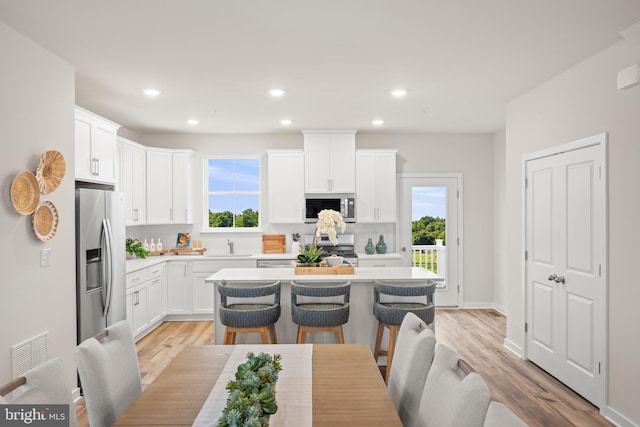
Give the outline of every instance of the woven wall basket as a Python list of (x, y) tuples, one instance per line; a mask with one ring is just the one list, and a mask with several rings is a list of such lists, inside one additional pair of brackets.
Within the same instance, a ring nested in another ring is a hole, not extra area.
[(36, 173), (36, 177), (38, 182), (40, 192), (44, 194), (48, 194), (54, 191), (58, 187), (64, 176), (66, 171), (66, 163), (64, 157), (59, 151), (53, 150), (48, 150), (40, 158)]

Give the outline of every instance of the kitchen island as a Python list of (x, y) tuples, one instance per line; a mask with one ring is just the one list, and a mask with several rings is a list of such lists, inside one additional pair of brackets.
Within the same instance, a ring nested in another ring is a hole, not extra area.
[[(296, 343), (297, 327), (291, 320), (291, 307), (290, 284), (292, 280), (299, 282), (339, 282), (347, 280), (351, 281), (350, 314), (348, 323), (343, 326), (345, 343), (368, 345), (373, 351), (377, 328), (377, 321), (373, 315), (373, 281), (378, 280), (419, 282), (432, 281), (443, 281), (442, 277), (422, 268), (412, 267), (356, 267), (354, 274), (336, 275), (296, 275), (293, 268), (256, 269), (252, 268), (224, 268), (206, 278), (204, 282), (214, 284), (214, 344), (222, 344), (224, 335), (224, 325), (220, 324), (218, 309), (220, 302), (218, 287), (222, 280), (238, 282), (265, 281), (281, 280), (281, 315), (276, 325), (278, 343)], [(307, 334), (307, 342), (318, 343), (336, 343), (335, 334), (327, 332), (313, 332)], [(260, 343), (259, 334), (237, 334), (236, 344)]]

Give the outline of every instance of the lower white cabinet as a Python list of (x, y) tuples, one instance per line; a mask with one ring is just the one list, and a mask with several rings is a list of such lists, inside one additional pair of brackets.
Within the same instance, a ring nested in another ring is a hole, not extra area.
[(166, 291), (167, 277), (165, 273), (165, 263), (161, 263), (138, 271), (127, 274), (127, 287), (126, 296), (127, 318), (134, 335), (137, 338), (144, 334), (148, 329), (163, 318), (166, 313), (167, 307)]
[(257, 260), (227, 259), (229, 260), (214, 260), (192, 261), (192, 276), (193, 298), (192, 302), (193, 314), (214, 314), (214, 287), (212, 283), (206, 283), (205, 280), (207, 277), (223, 268), (257, 268)]
[(176, 314), (180, 315), (187, 314), (191, 314), (192, 310), (191, 305), (191, 289), (189, 277), (189, 267), (190, 262), (186, 261), (172, 261), (168, 263), (167, 271), (168, 283), (168, 289), (167, 314)]

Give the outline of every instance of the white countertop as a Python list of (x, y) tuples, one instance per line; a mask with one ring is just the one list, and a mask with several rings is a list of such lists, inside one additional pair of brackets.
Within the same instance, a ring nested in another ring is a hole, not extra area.
[(393, 260), (397, 260), (402, 259), (402, 255), (400, 253), (396, 253), (378, 254), (377, 253), (371, 254), (362, 253), (358, 252), (357, 255), (358, 259), (369, 260), (382, 259)]
[(309, 281), (317, 280), (330, 281), (334, 281), (349, 280), (353, 282), (370, 282), (374, 280), (409, 280), (414, 281), (429, 279), (437, 281), (443, 280), (443, 278), (425, 269), (417, 267), (355, 267), (354, 274), (340, 275), (296, 275), (293, 268), (280, 268), (268, 269), (246, 268), (224, 268), (213, 274), (204, 280), (209, 283), (223, 280), (250, 281), (254, 280)]
[(137, 258), (126, 260), (126, 273), (132, 272), (158, 264), (167, 261), (210, 261), (233, 260), (252, 260), (275, 259), (296, 259), (297, 254), (289, 253), (267, 254), (239, 254), (231, 255), (206, 253), (203, 255), (176, 255), (172, 254), (160, 255), (152, 255), (142, 259)]

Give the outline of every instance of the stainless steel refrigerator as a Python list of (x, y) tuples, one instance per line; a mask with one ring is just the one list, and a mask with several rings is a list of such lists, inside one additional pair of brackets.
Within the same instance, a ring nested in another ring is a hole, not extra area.
[(125, 224), (124, 219), (124, 194), (118, 192), (84, 188), (78, 188), (76, 192), (76, 272), (77, 294), (77, 333), (78, 343), (97, 334), (106, 327), (126, 318)]

